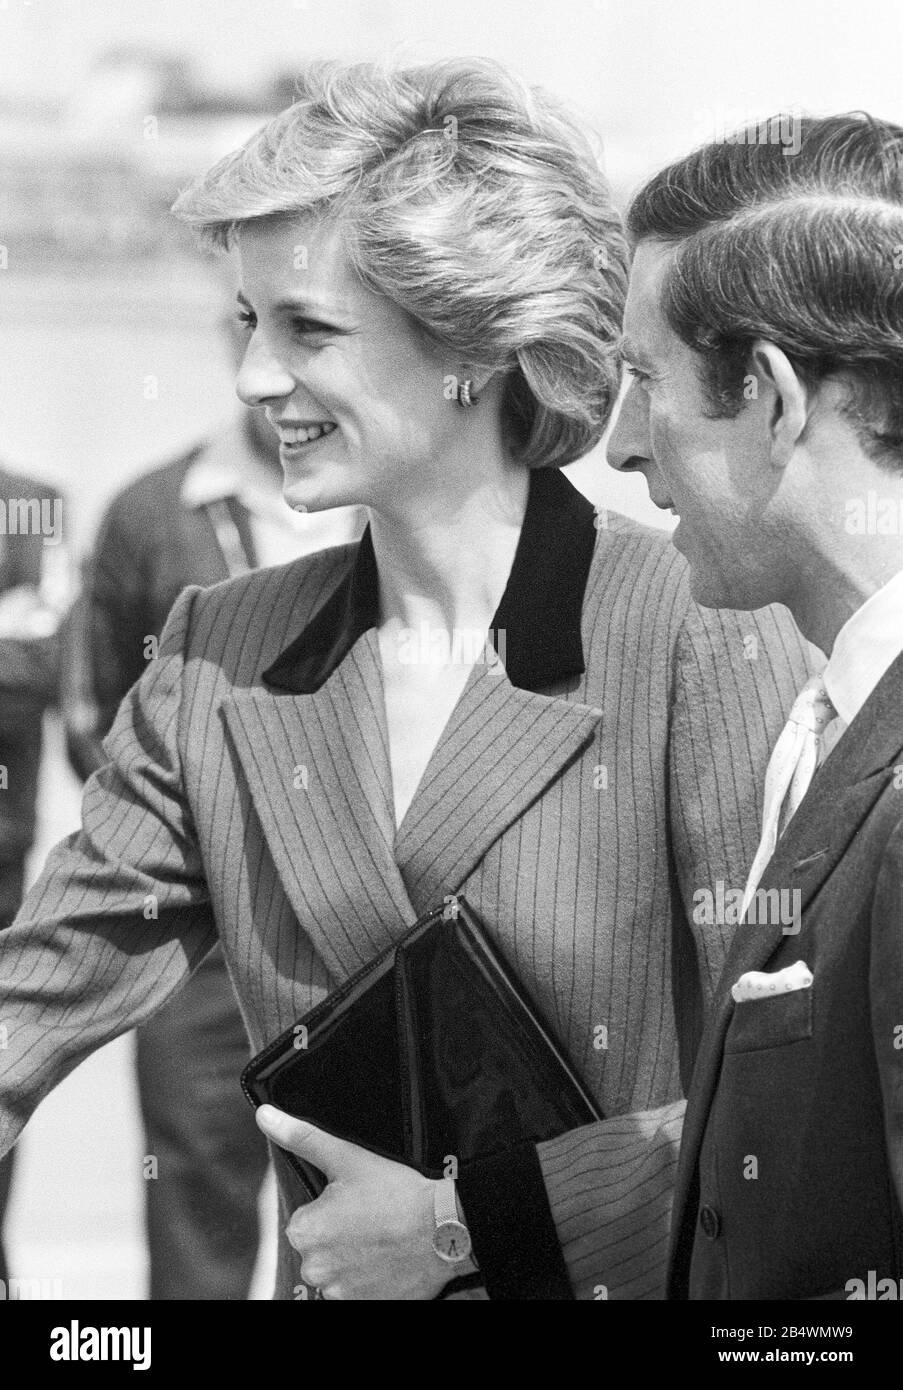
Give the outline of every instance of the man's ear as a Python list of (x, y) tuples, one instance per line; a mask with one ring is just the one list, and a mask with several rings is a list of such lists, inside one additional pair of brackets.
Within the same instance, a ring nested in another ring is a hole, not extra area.
[(787, 465), (804, 432), (813, 407), (811, 394), (783, 351), (769, 340), (759, 339), (753, 343), (750, 355), (752, 372), (762, 387), (769, 388), (766, 394), (772, 399), (772, 405), (768, 423), (772, 467), (783, 469)]

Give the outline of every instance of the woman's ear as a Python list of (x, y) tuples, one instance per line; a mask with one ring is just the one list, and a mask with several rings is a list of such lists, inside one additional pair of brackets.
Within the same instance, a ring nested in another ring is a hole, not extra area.
[(772, 342), (760, 339), (753, 343), (750, 355), (752, 374), (758, 385), (758, 393), (769, 402), (769, 415), (767, 423), (770, 439), (770, 455), (772, 467), (781, 469), (787, 466), (805, 431), (813, 406), (812, 395), (784, 352)]
[(471, 384), (471, 392), (474, 399), (478, 400), (485, 390), (493, 383), (500, 386), (508, 374), (506, 370), (484, 367), (477, 367), (470, 363), (461, 363), (459, 377), (461, 381), (469, 380)]

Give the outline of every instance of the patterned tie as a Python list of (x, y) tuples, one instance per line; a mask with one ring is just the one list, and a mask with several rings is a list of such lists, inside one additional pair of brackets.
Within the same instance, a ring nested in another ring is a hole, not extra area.
[(741, 916), (745, 914), (766, 865), (773, 855), (779, 836), (783, 833), (802, 801), (818, 766), (831, 750), (845, 727), (830, 699), (823, 678), (818, 674), (807, 682), (791, 709), (788, 721), (776, 744), (767, 769), (765, 784), (762, 836), (750, 872), (744, 895)]

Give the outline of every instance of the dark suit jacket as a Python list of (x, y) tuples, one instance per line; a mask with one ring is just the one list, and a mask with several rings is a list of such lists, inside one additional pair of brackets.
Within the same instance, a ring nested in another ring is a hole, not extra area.
[[(843, 1296), (848, 1280), (903, 1277), (903, 656), (892, 666), (815, 777), (759, 885), (799, 892), (802, 917), (800, 934), (784, 934), (782, 928), (744, 924), (737, 928), (699, 1056), (687, 1110), (676, 1197), (670, 1297), (713, 1299), (780, 1299)], [(730, 987), (745, 970), (777, 970), (802, 958), (814, 974), (813, 987), (761, 1000), (733, 1003)]]
[[(9, 1022), (9, 1046), (0, 1053), (0, 1150), (9, 1145), (41, 1096), (95, 1047), (140, 1022), (163, 1004), (219, 936), (253, 1045), (259, 1050), (448, 893), (464, 892), (535, 999), (609, 1118), (540, 1146), (538, 1157), (573, 1288), (589, 1299), (603, 1282), (613, 1298), (661, 1297), (682, 1105), (681, 1044), (687, 1065), (696, 1015), (719, 975), (728, 933), (690, 925), (688, 909), (697, 886), (721, 879), (740, 885), (757, 843), (762, 786), (768, 755), (810, 664), (785, 609), (755, 615), (702, 612), (689, 598), (686, 565), (665, 536), (617, 518), (596, 531), (592, 509), (560, 473), (535, 472), (515, 563), (492, 627), (506, 631), (506, 672), (476, 663), (399, 829), (395, 829), (377, 636), (373, 554), (368, 539), (182, 596), (169, 619), (158, 657), (124, 701), (105, 746), (110, 760), (86, 785), (82, 831), (57, 848), (0, 949), (0, 1016)], [(298, 1255), (281, 1240), (278, 1293), (288, 1299), (299, 1282)], [(278, 1160), (283, 1227), (298, 1199), (286, 1165)]]
[[(181, 495), (182, 485), (204, 446), (198, 446), (187, 455), (144, 474), (116, 496), (103, 517), (91, 560), (85, 566), (83, 587), (65, 626), (62, 696), (69, 756), (78, 775), (85, 779), (105, 761), (101, 741), (110, 728), (124, 694), (146, 669), (145, 646), (148, 636), (158, 636), (177, 597), (188, 585), (211, 585), (235, 573), (218, 535), (217, 520), (210, 507), (186, 507)], [(227, 512), (245, 571), (257, 566), (249, 514), (237, 498), (230, 498), (216, 505)]]

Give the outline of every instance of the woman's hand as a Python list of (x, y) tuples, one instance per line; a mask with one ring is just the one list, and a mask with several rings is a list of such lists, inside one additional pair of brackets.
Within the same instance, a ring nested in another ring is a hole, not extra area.
[(329, 1184), (318, 1199), (294, 1211), (285, 1233), (302, 1258), (302, 1279), (319, 1290), (325, 1299), (362, 1300), (410, 1300), (434, 1298), (451, 1279), (466, 1271), (443, 1264), (431, 1246), (435, 1228), (433, 1182), (408, 1166), (380, 1157), (361, 1147), (328, 1134), (267, 1104), (257, 1110), (258, 1127), (275, 1143), (323, 1171)]

